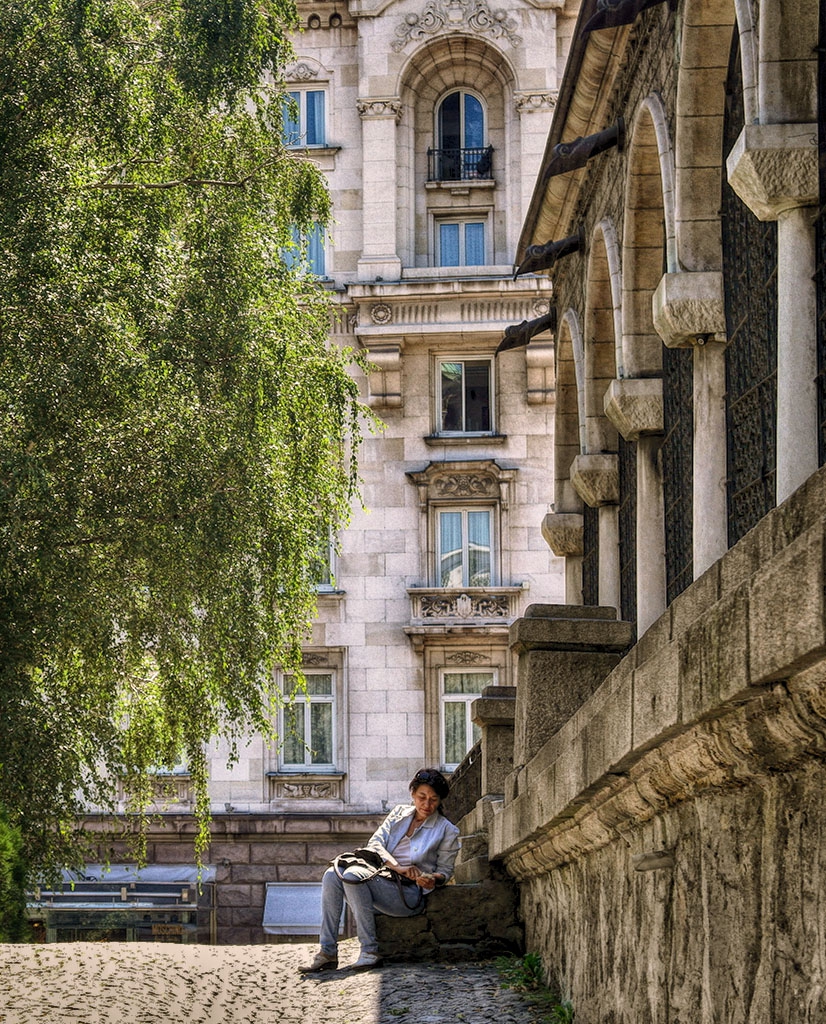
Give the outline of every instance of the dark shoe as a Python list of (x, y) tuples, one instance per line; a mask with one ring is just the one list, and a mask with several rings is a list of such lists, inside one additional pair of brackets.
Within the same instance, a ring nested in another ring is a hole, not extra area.
[(325, 953), (324, 951), (320, 951), (315, 956), (311, 963), (299, 968), (299, 973), (306, 974), (338, 969), (338, 960), (337, 955)]
[(383, 959), (377, 954), (365, 952), (361, 952), (360, 956), (355, 963), (351, 965), (351, 969), (355, 971), (363, 971), (383, 966)]

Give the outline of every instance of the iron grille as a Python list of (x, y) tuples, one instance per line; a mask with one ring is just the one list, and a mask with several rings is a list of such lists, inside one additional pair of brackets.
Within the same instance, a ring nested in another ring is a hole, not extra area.
[(452, 149), (428, 149), (428, 181), (483, 180), (493, 179), (492, 157), (494, 151), (492, 146), (487, 147)]
[(693, 580), (693, 349), (673, 349), (665, 347), (663, 358), (664, 438), (661, 448), (664, 495), (667, 600), (669, 605)]
[(582, 599), (584, 605), (599, 605), (599, 508), (584, 505), (583, 512), (583, 551), (582, 574)]
[[(726, 351), (726, 378), (728, 543), (732, 546), (775, 505), (776, 442), (777, 264), (777, 224), (773, 221), (761, 223), (731, 189), (723, 173), (722, 198), (722, 235), (725, 307), (728, 344)], [(723, 163), (744, 125), (739, 39), (736, 30), (733, 39), (727, 84), (723, 139)]]
[(636, 593), (637, 589), (636, 552), (637, 446), (636, 442), (627, 441), (620, 437), (618, 447), (618, 458), (620, 501), (618, 509), (619, 526), (621, 615), (624, 621), (636, 623), (637, 613)]
[(819, 210), (816, 222), (816, 255), (817, 263), (815, 276), (817, 303), (817, 347), (818, 367), (817, 386), (819, 441), (819, 465), (826, 463), (826, 9), (822, 3), (820, 9), (820, 41), (818, 49), (818, 140), (819, 162)]

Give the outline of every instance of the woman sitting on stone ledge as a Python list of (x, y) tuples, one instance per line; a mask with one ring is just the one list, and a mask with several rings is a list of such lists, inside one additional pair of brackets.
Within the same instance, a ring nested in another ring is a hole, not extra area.
[[(425, 902), (422, 897), (450, 879), (459, 848), (457, 827), (444, 816), (441, 806), (449, 791), (448, 782), (438, 770), (430, 768), (418, 770), (409, 787), (413, 803), (395, 806), (369, 840), (367, 847), (379, 855), (384, 866), (380, 873), (361, 884), (347, 884), (332, 867), (325, 872), (322, 884), (322, 920), (320, 934), (320, 949), (311, 963), (301, 969), (302, 973), (314, 973), (334, 969), (338, 967), (337, 940), (344, 899), (352, 911), (361, 948), (360, 956), (351, 969), (364, 970), (380, 965), (375, 918), (376, 913), (397, 917), (412, 916), (423, 912)], [(402, 884), (403, 879), (416, 885)]]

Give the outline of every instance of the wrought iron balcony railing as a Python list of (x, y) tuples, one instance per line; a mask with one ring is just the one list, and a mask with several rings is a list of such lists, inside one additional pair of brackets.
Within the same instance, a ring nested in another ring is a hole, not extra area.
[(494, 177), (492, 164), (493, 146), (484, 147), (453, 149), (428, 149), (428, 181), (437, 182), (447, 181), (490, 180)]

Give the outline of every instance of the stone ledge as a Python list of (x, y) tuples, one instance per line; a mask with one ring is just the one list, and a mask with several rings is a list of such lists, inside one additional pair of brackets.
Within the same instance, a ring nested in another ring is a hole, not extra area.
[(559, 557), (579, 556), (583, 555), (583, 515), (576, 513), (549, 513), (544, 516), (541, 526), (542, 536), (555, 555)]
[(512, 952), (517, 953), (523, 950), (523, 931), (517, 916), (517, 892), (512, 880), (489, 879), (473, 884), (451, 884), (426, 896), (425, 913), (406, 918), (394, 918), (378, 915), (376, 919), (380, 954), (388, 959), (400, 961), (446, 960), (451, 961), (485, 959), (498, 953)]

